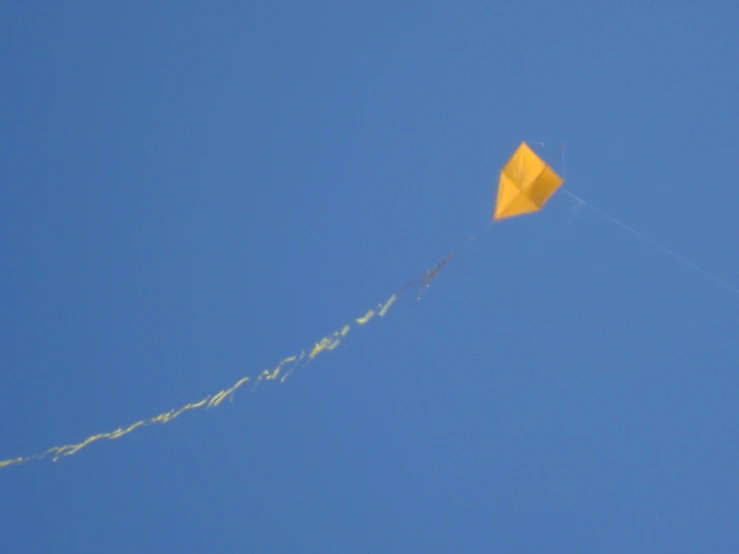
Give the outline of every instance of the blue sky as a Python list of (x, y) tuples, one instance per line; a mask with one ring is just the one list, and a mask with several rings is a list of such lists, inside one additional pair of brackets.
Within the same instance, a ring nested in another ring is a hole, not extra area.
[(737, 552), (737, 419), (739, 297), (587, 209), (573, 213), (573, 201), (559, 193), (537, 214), (489, 226), (499, 169), (522, 139), (560, 170), (559, 143), (566, 143), (566, 188), (735, 286), (738, 282), (739, 140), (737, 6), (721, 0), (712, 3), (572, 2), (551, 3), (137, 2), (116, 6), (94, 2), (5, 4), (0, 15), (0, 254), (3, 260), (0, 329), (0, 459), (30, 455), (181, 406), (277, 364), (377, 305), (472, 234), (476, 235), (419, 301), (407, 296), (382, 319), (352, 331), (340, 347), (279, 383), (239, 391), (233, 402), (91, 446), (54, 464), (49, 459), (0, 470), (0, 551), (7, 552), (379, 552)]

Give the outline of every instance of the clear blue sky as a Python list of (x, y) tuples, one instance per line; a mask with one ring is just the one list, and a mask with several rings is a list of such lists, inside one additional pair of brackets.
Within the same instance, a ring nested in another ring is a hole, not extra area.
[(357, 317), (431, 266), (470, 234), (478, 236), (441, 274), (420, 302), (406, 297), (383, 319), (353, 330), (339, 348), (279, 383), (239, 391), (234, 402), (90, 447), (56, 463), (47, 460), (0, 469), (0, 551), (10, 553), (309, 552), (726, 553), (739, 551), (739, 436), (739, 297), (587, 209), (579, 211), (560, 193), (540, 213), (488, 227), (499, 169), (521, 140), (528, 140), (559, 170), (558, 144), (567, 143), (566, 185), (571, 191), (729, 282), (739, 283), (738, 7), (731, 2), (632, 2), (430, 2), (6, 2), (0, 13), (0, 421), (0, 459), (33, 454), (181, 406), (268, 368)]

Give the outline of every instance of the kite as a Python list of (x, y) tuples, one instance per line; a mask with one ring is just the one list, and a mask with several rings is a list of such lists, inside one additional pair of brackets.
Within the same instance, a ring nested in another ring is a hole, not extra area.
[(555, 171), (532, 151), (533, 150), (523, 141), (500, 172), (497, 199), (493, 215), (494, 221), (513, 217), (537, 211), (541, 209), (550, 197), (554, 194), (564, 181)]
[[(394, 303), (411, 287), (420, 286), (417, 300), (437, 277), (439, 273), (457, 254), (456, 249), (424, 273), (423, 277), (411, 281), (384, 302), (316, 342), (310, 350), (285, 358), (271, 370), (266, 369), (255, 379), (245, 376), (228, 388), (153, 417), (141, 420), (109, 432), (94, 434), (79, 442), (53, 447), (34, 455), (0, 460), (0, 468), (21, 464), (50, 457), (55, 461), (61, 458), (75, 454), (92, 443), (103, 439), (116, 440), (139, 428), (157, 424), (169, 423), (186, 411), (219, 407), (226, 399), (232, 399), (237, 390), (248, 382), (254, 382), (254, 388), (263, 381), (284, 383), (288, 376), (299, 367), (304, 367), (315, 359), (319, 354), (336, 349), (350, 331), (353, 324), (363, 326), (376, 316), (383, 318)], [(497, 195), (492, 217), (493, 222), (539, 211), (562, 185), (565, 181), (523, 141), (500, 171)], [(608, 219), (667, 253), (683, 263), (687, 264), (723, 285), (735, 294), (739, 294), (739, 289), (709, 273), (646, 236), (570, 192), (563, 191), (584, 206), (588, 206)]]

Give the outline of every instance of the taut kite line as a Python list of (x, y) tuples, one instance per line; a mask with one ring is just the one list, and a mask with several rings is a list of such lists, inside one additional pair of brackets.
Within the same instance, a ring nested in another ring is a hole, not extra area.
[[(294, 370), (311, 362), (321, 353), (336, 349), (352, 328), (352, 324), (365, 325), (376, 316), (383, 318), (398, 298), (402, 296), (413, 286), (420, 286), (417, 298), (428, 288), (439, 273), (457, 254), (455, 250), (424, 273), (422, 277), (408, 283), (384, 302), (316, 342), (310, 350), (285, 358), (274, 368), (265, 370), (255, 378), (243, 377), (230, 387), (183, 406), (111, 431), (92, 435), (82, 441), (54, 447), (33, 455), (0, 460), (0, 468), (21, 464), (50, 457), (55, 461), (74, 454), (93, 443), (103, 439), (111, 440), (118, 439), (137, 429), (155, 424), (164, 424), (172, 421), (186, 411), (213, 408), (220, 405), (246, 383), (253, 382), (255, 386), (264, 381), (283, 383)], [(565, 181), (526, 144), (522, 142), (500, 172), (497, 195), (492, 221), (496, 221), (539, 211)], [(717, 281), (739, 295), (739, 290), (681, 257), (566, 190), (570, 196), (621, 226)]]

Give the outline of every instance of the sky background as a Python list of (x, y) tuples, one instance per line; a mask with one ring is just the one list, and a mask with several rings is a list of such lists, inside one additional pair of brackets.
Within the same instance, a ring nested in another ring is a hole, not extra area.
[(489, 226), (500, 168), (523, 139), (565, 176), (568, 190), (730, 283), (739, 284), (738, 6), (731, 2), (434, 2), (5, 2), (0, 12), (0, 459), (26, 456), (176, 408), (272, 367), (373, 308), (474, 234), (419, 302), (410, 295), (284, 382), (240, 389), (233, 402), (89, 447), (56, 463), (48, 459), (0, 469), (0, 551), (11, 553), (307, 552), (732, 553), (739, 551), (739, 402), (739, 296), (558, 193), (540, 213)]

